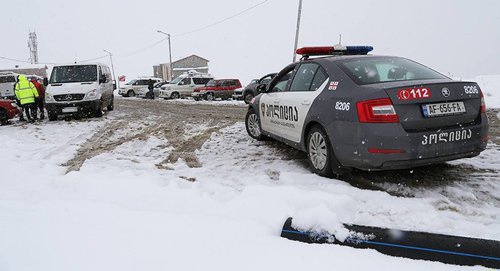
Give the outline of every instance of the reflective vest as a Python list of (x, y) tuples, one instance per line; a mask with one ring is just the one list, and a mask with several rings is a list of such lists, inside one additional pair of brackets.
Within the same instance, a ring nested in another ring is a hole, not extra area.
[(38, 92), (34, 85), (30, 82), (27, 79), (24, 75), (19, 75), (19, 81), (16, 83), (15, 88), (15, 92), (16, 98), (20, 101), (21, 105), (27, 104), (34, 103), (36, 97), (39, 97)]

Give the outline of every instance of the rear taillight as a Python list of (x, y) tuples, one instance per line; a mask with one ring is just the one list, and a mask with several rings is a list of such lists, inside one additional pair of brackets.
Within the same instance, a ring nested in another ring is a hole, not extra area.
[(484, 97), (482, 91), (481, 93), (481, 102), (480, 109), (480, 113), (486, 113), (486, 107)]
[(359, 121), (365, 123), (398, 123), (399, 119), (390, 99), (388, 97), (383, 99), (378, 99), (359, 102), (357, 104), (357, 110)]

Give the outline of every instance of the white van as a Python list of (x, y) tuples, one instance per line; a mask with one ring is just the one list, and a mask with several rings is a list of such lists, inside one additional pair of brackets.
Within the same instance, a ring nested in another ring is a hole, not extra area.
[(160, 89), (159, 97), (166, 99), (176, 99), (182, 97), (189, 97), (193, 92), (195, 88), (205, 86), (214, 77), (209, 74), (203, 74), (192, 70), (188, 72), (181, 75), (170, 82), (169, 84), (163, 85)]
[(0, 98), (3, 99), (15, 99), (14, 86), (16, 82), (18, 74), (11, 72), (1, 72), (0, 75)]
[(48, 112), (48, 117), (51, 121), (56, 120), (58, 115), (75, 115), (77, 114), (87, 116), (101, 117), (103, 108), (107, 107), (108, 112), (114, 110), (114, 98), (113, 94), (114, 86), (110, 70), (108, 66), (104, 64), (94, 63), (96, 64), (76, 64), (60, 65), (54, 66), (51, 73), (50, 80), (43, 82), (47, 86), (45, 97), (46, 108)]

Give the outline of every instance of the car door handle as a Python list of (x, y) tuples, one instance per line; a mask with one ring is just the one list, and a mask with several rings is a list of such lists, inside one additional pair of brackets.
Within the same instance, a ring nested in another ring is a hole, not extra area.
[(308, 100), (303, 100), (301, 104), (304, 105), (309, 105), (312, 103)]

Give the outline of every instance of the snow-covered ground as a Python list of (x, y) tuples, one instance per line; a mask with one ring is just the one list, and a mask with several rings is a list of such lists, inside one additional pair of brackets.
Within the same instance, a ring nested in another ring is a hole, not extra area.
[[(157, 167), (171, 150), (164, 141), (154, 136), (130, 141), (86, 161), (79, 170), (67, 173), (62, 164), (71, 159), (80, 145), (102, 127), (113, 122), (119, 113), (115, 111), (98, 120), (91, 119), (51, 122), (36, 125), (0, 126), (1, 165), (0, 192), (0, 270), (207, 270), (468, 270), (485, 270), (481, 267), (464, 267), (386, 256), (372, 250), (361, 250), (333, 245), (310, 245), (279, 238), (281, 228), (286, 218), (292, 215), (300, 227), (327, 230), (341, 237), (346, 235), (341, 223), (350, 223), (460, 235), (500, 240), (500, 182), (496, 176), (482, 180), (497, 200), (490, 203), (475, 199), (473, 194), (461, 189), (461, 183), (447, 186), (449, 193), (458, 193), (463, 200), (454, 203), (430, 189), (411, 197), (390, 196), (387, 192), (358, 189), (343, 181), (323, 178), (310, 173), (302, 160), (283, 160), (283, 154), (267, 142), (256, 142), (247, 136), (241, 122), (213, 134), (197, 153), (202, 167), (190, 169), (182, 159), (164, 169)], [(469, 159), (454, 162), (499, 171), (499, 146), (494, 145), (485, 152), (482, 159)], [(193, 134), (204, 127), (188, 127)]]
[(473, 81), (478, 83), (482, 90), (485, 98), (485, 102), (488, 108), (500, 108), (500, 75), (482, 75), (484, 76), (479, 76), (469, 79), (463, 79)]

